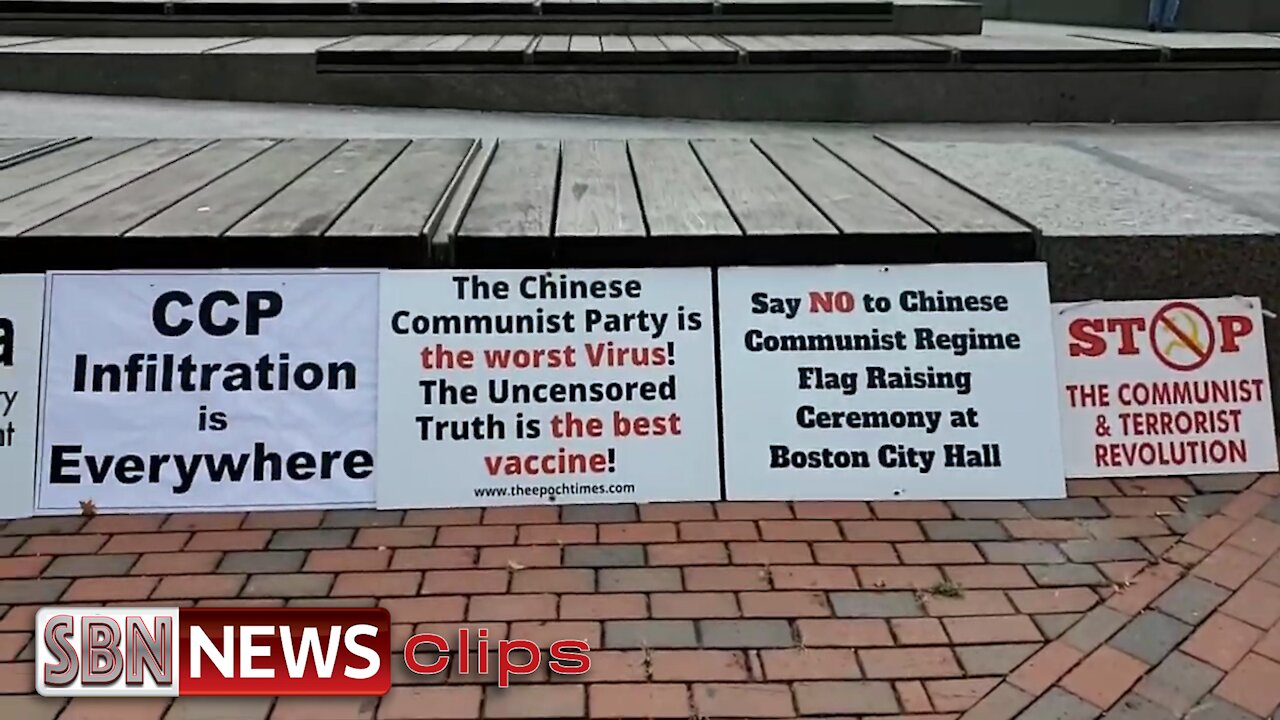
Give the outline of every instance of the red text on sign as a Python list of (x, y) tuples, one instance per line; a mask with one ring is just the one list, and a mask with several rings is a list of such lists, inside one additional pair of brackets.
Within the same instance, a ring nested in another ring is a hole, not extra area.
[[(1144, 332), (1149, 332), (1148, 319), (1140, 317), (1122, 318), (1077, 318), (1068, 325), (1069, 344), (1068, 349), (1070, 357), (1097, 357), (1105, 354), (1114, 347), (1114, 353), (1123, 356), (1140, 354), (1139, 340)], [(1253, 322), (1249, 317), (1241, 315), (1222, 315), (1215, 319), (1221, 338), (1220, 352), (1233, 353), (1240, 351), (1239, 341), (1253, 332)]]
[[(454, 660), (449, 654), (456, 648), (456, 672), (462, 675), (474, 673), (483, 675), (491, 672), (490, 663), (494, 662), (499, 687), (509, 687), (511, 676), (533, 674), (542, 665), (542, 651), (537, 644), (527, 639), (498, 640), (495, 660), (489, 657), (491, 646), (486, 628), (478, 628), (476, 648), (472, 651), (469, 628), (459, 628), (457, 645), (452, 648), (445, 637), (432, 633), (421, 633), (410, 636), (404, 648), (405, 663), (412, 672), (425, 675), (433, 675), (446, 671)], [(585, 640), (563, 639), (549, 644), (547, 669), (559, 675), (578, 675), (586, 673), (590, 669), (589, 646)], [(435, 657), (425, 658), (418, 655), (419, 651)]]
[(855, 296), (850, 291), (809, 291), (809, 313), (851, 313), (855, 310), (856, 304)]

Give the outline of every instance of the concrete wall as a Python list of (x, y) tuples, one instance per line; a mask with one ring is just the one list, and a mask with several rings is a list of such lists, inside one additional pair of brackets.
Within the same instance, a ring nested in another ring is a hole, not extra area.
[[(993, 19), (1006, 19), (1022, 21), (1124, 27), (1145, 27), (1149, 0), (983, 0), (985, 17)], [(1189, 30), (1216, 31), (1280, 31), (1280, 0), (1182, 0), (1179, 27)]]

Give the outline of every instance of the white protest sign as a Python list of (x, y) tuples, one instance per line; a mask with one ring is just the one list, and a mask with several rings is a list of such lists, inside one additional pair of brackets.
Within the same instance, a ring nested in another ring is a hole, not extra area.
[(0, 275), (0, 518), (30, 517), (33, 507), (37, 436), (37, 416), (40, 369), (40, 353), (45, 301), (45, 279), (43, 275)]
[(932, 499), (1052, 498), (1065, 496), (1046, 271), (1043, 263), (988, 265), (735, 268), (720, 270), (719, 291), (726, 487), (729, 499)]
[(1276, 471), (1277, 449), (1260, 300), (1256, 298), (1099, 302), (1054, 305), (1058, 373), (1060, 378), (1064, 454), (1068, 478), (1203, 474)]
[(381, 457), (378, 505), (385, 508), (716, 499), (720, 496), (710, 270), (688, 269), (457, 272), (453, 271), (390, 272), (383, 277), (381, 305), (379, 439)]
[(50, 512), (76, 510), (87, 500), (103, 511), (143, 510), (368, 507), (374, 502), (378, 274), (369, 272), (245, 273), (72, 273), (51, 275), (37, 510)]

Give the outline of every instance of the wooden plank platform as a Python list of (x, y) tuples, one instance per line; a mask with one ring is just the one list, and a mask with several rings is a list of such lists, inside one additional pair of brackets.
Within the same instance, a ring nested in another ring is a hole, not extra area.
[(473, 197), (471, 208), (455, 234), (454, 255), (462, 266), (649, 264), (656, 265), (810, 262), (875, 262), (977, 257), (987, 259), (1031, 257), (1031, 230), (877, 141), (748, 140), (653, 140), (605, 143), (591, 142), (500, 141)]
[(1017, 35), (1007, 34), (984, 34), (980, 35), (948, 35), (916, 36), (917, 40), (955, 50), (959, 63), (1105, 63), (1158, 62), (1162, 56), (1160, 50), (1154, 46), (1067, 35), (1033, 34)]
[[(70, 269), (243, 267), (421, 267), (446, 261), (460, 267), (639, 266), (1029, 259), (1033, 254), (1032, 231), (890, 147), (869, 137), (817, 140), (801, 138), (686, 140), (503, 140), (484, 144), (471, 139), (371, 140), (311, 139), (93, 139), (67, 141), (0, 171), (0, 272)], [(0, 139), (0, 157), (30, 152), (45, 141)]]
[(725, 40), (743, 50), (746, 62), (756, 64), (817, 63), (821, 64), (834, 63), (944, 63), (952, 61), (952, 53), (947, 49), (911, 38), (886, 35), (729, 35)]
[[(190, 267), (357, 266), (423, 267), (428, 261), (425, 237), (452, 193), (453, 182), (472, 153), (473, 140), (129, 140), (88, 139), (53, 150), (0, 171), (0, 270)], [(0, 149), (30, 145), (16, 141), (0, 141)]]
[[(487, 35), (368, 35), (340, 40), (316, 50), (317, 64), (329, 70), (360, 67), (427, 66), (571, 66), (584, 69), (632, 65), (830, 65), (1041, 64), (1125, 64), (1161, 62), (1168, 50), (1124, 41), (1051, 34), (1003, 35), (930, 35), (908, 36), (853, 34), (790, 35), (786, 34), (670, 35)], [(1234, 49), (1237, 54), (1280, 51), (1280, 38), (1274, 38), (1274, 49), (1262, 44)], [(215, 51), (235, 52), (236, 44)]]
[(6, 0), (0, 3), (0, 27), (5, 33), (59, 36), (130, 36), (347, 35), (361, 33), (412, 34), (582, 34), (857, 33), (979, 33), (982, 27), (982, 4), (949, 0)]
[(412, 65), (520, 65), (529, 61), (528, 57), (537, 38), (531, 35), (490, 35), (365, 36), (346, 39), (317, 49), (317, 62), (328, 64), (349, 66)]

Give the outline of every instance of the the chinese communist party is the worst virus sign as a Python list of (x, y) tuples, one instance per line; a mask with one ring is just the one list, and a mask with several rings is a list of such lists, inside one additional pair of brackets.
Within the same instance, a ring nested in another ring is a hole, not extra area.
[(1212, 299), (1064, 304), (1054, 305), (1058, 373), (1061, 385), (1064, 458), (1068, 477), (1101, 477), (1274, 471), (1277, 467), (1276, 441), (1260, 300), (1253, 298)]

